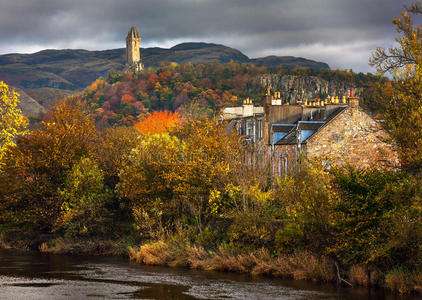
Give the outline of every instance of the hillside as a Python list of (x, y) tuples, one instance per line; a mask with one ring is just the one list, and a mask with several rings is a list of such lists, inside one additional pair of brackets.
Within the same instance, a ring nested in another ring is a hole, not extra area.
[(267, 67), (272, 67), (281, 65), (286, 68), (291, 68), (300, 67), (316, 69), (329, 69), (329, 65), (325, 63), (319, 62), (314, 61), (300, 57), (286, 56), (266, 56), (266, 57), (251, 59), (251, 62), (257, 65), (261, 65)]
[(242, 64), (231, 62), (225, 64), (216, 62), (205, 64), (162, 64), (158, 69), (149, 69), (138, 74), (113, 72), (106, 80), (98, 79), (79, 95), (89, 106), (94, 114), (99, 128), (117, 125), (133, 125), (148, 112), (164, 110), (178, 111), (188, 115), (202, 113), (212, 115), (220, 108), (240, 105), (245, 98), (250, 97), (257, 105), (261, 104), (266, 87), (270, 87), (272, 91), (279, 91), (283, 98), (292, 102), (299, 98), (309, 98), (345, 95), (352, 86), (362, 97), (362, 104), (367, 106), (372, 98), (372, 88), (379, 79), (375, 75), (325, 69), (282, 69), (278, 68), (271, 73), (264, 67), (259, 67), (252, 64)]
[(20, 100), (19, 107), (22, 111), (25, 116), (29, 117), (33, 117), (37, 118), (38, 117), (46, 112), (46, 109), (34, 99), (23, 91), (23, 90), (19, 88), (15, 88), (11, 86), (10, 88), (15, 89), (15, 91), (19, 93), (20, 95)]
[[(123, 70), (125, 62), (125, 48), (100, 51), (74, 50), (45, 50), (32, 54), (12, 54), (0, 55), (0, 79), (13, 86), (21, 88), (30, 96), (36, 99), (39, 103), (48, 107), (56, 98), (63, 97), (82, 90), (100, 76), (105, 76), (110, 69)], [(302, 58), (273, 56), (262, 58), (251, 59), (238, 50), (222, 45), (206, 43), (192, 43), (179, 44), (169, 49), (161, 48), (141, 48), (141, 55), (145, 67), (157, 67), (164, 62), (191, 63), (210, 63), (217, 62), (224, 63), (232, 61), (238, 63), (251, 63), (268, 67), (281, 65), (287, 68), (304, 67), (320, 69), (330, 67), (326, 64)]]

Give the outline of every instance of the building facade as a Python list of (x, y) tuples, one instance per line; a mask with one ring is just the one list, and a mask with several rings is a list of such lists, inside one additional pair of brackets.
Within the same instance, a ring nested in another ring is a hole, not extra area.
[(224, 108), (221, 119), (229, 120), (229, 127), (236, 128), (240, 134), (245, 136), (245, 140), (252, 145), (252, 161), (258, 161), (262, 164), (267, 164), (273, 176), (281, 176), (298, 171), (303, 160), (319, 159), (326, 167), (351, 165), (357, 168), (374, 167), (397, 167), (399, 163), (398, 156), (392, 146), (386, 142), (387, 136), (386, 132), (382, 130), (380, 123), (370, 116), (359, 107), (359, 99), (352, 95), (315, 101), (299, 101), (292, 105), (283, 102), (278, 93), (271, 95), (268, 90), (263, 107), (255, 107), (249, 103), (242, 106), (251, 105), (247, 109), (248, 113), (244, 115), (229, 113), (234, 111), (245, 112), (240, 108)]

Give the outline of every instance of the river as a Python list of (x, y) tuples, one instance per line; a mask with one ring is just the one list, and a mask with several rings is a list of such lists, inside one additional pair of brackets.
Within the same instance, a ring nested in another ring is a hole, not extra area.
[(330, 284), (324, 285), (301, 281), (259, 278), (243, 275), (150, 266), (144, 266), (128, 262), (126, 258), (116, 257), (94, 257), (44, 254), (36, 252), (24, 252), (13, 250), (0, 250), (0, 299), (148, 299), (289, 299), (357, 299), (361, 300), (378, 299), (417, 299), (413, 297), (397, 297), (390, 293), (362, 288), (339, 288)]

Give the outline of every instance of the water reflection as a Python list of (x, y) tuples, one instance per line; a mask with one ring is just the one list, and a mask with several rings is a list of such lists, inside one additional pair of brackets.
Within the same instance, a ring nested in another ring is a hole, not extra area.
[(0, 250), (0, 299), (84, 299), (88, 298), (123, 299), (268, 299), (355, 299), (363, 300), (374, 299), (388, 299), (413, 300), (417, 297), (397, 297), (392, 294), (362, 288), (346, 289), (339, 289), (334, 285), (319, 285), (302, 281), (285, 281), (277, 279), (254, 278), (246, 275), (229, 274), (169, 268), (144, 266), (128, 263), (126, 259), (120, 258), (60, 256), (33, 252), (21, 252), (9, 250)]

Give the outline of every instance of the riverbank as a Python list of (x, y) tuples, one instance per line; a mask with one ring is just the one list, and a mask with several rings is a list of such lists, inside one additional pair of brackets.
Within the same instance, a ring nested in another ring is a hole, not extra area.
[(147, 265), (175, 267), (193, 269), (244, 274), (274, 278), (312, 281), (318, 283), (335, 283), (347, 286), (382, 287), (388, 288), (399, 294), (422, 294), (422, 274), (409, 274), (399, 270), (385, 274), (375, 269), (368, 269), (361, 265), (354, 265), (348, 270), (339, 269), (337, 263), (328, 257), (316, 255), (308, 251), (299, 252), (294, 254), (273, 256), (267, 249), (263, 249), (241, 253), (234, 251), (228, 247), (221, 246), (216, 249), (206, 249), (200, 246), (160, 241), (148, 242), (138, 247), (131, 246), (135, 241), (127, 239), (114, 240), (94, 239), (75, 239), (59, 237), (52, 235), (43, 235), (25, 234), (21, 232), (16, 231), (7, 233), (0, 233), (0, 247), (4, 249), (33, 250), (46, 253), (65, 255), (118, 256), (124, 256), (137, 263)]
[(303, 252), (287, 256), (272, 257), (267, 249), (262, 249), (241, 254), (236, 254), (228, 248), (220, 247), (215, 251), (206, 250), (202, 247), (195, 246), (179, 247), (175, 245), (171, 246), (162, 241), (158, 241), (142, 245), (138, 248), (129, 248), (129, 258), (138, 263), (149, 265), (159, 265), (185, 267), (193, 269), (240, 273), (286, 279), (305, 280), (309, 280), (317, 282), (336, 282), (336, 273), (334, 265), (327, 257), (318, 257), (308, 252)]
[(113, 240), (109, 239), (91, 238), (66, 238), (49, 234), (41, 234), (37, 235), (32, 233), (29, 234), (16, 231), (0, 233), (0, 248), (7, 249), (13, 249), (29, 251), (30, 250), (46, 253), (65, 255), (79, 255), (102, 256), (128, 256), (128, 246), (131, 242), (127, 239)]
[(362, 265), (353, 265), (347, 270), (341, 270), (336, 262), (326, 256), (319, 256), (307, 251), (300, 252), (288, 255), (272, 255), (267, 249), (263, 249), (242, 253), (237, 253), (229, 248), (220, 246), (217, 250), (208, 250), (200, 246), (182, 246), (178, 244), (166, 243), (161, 241), (147, 243), (137, 248), (129, 248), (129, 259), (141, 264), (168, 266), (172, 267), (176, 266), (194, 269), (230, 272), (275, 278), (299, 280), (308, 280), (320, 283), (335, 283), (352, 287), (356, 286), (388, 288), (399, 294), (422, 294), (422, 273), (410, 273), (403, 269), (398, 269), (385, 274), (374, 268), (369, 268)]
[[(1, 299), (40, 299), (44, 300), (65, 299), (86, 299), (94, 297), (105, 299), (175, 299), (182, 300), (207, 299), (258, 299), (279, 300), (286, 299), (297, 300), (301, 299), (364, 300), (399, 300), (393, 294), (386, 290), (376, 289), (338, 287), (334, 284), (319, 284), (308, 281), (273, 279), (225, 272), (199, 271), (182, 268), (175, 268), (141, 265), (129, 262), (127, 258), (115, 256), (91, 256), (57, 255), (32, 251), (4, 250), (0, 249), (0, 281)], [(418, 296), (399, 297), (400, 300), (416, 300)]]

